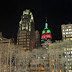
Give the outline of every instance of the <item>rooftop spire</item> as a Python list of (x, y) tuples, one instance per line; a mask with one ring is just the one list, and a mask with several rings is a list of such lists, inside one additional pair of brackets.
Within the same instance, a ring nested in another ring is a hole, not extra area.
[(47, 17), (45, 17), (46, 19), (46, 24), (47, 22)]
[(45, 25), (45, 29), (48, 29), (47, 17), (45, 17), (46, 19)]

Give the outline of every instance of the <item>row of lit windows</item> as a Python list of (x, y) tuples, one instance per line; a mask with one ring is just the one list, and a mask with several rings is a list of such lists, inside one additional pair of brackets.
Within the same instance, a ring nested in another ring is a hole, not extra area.
[(63, 39), (66, 40), (72, 40), (72, 38), (65, 38), (67, 39)]
[(67, 26), (68, 25), (61, 27), (63, 28), (71, 28), (72, 26), (71, 25)]
[(66, 55), (66, 53), (69, 54), (71, 53), (72, 55), (72, 51), (70, 52), (64, 52)]
[(23, 33), (19, 33), (18, 36), (24, 35), (28, 34), (26, 35), (30, 35), (30, 32), (26, 32), (26, 34), (24, 31)]
[(63, 35), (68, 34), (72, 34), (72, 32), (65, 32), (67, 33), (63, 32)]
[(63, 28), (63, 31), (72, 31), (72, 29), (66, 29), (64, 30)]
[(66, 37), (72, 37), (72, 35), (66, 35)]
[(68, 50), (72, 50), (72, 48), (64, 48), (64, 51)]
[(65, 54), (65, 59), (67, 57), (68, 58), (72, 58), (72, 55), (71, 55), (66, 56)]
[[(65, 66), (65, 69), (67, 69), (67, 66)], [(71, 69), (71, 66), (69, 66), (69, 69)], [(66, 72), (67, 72), (67, 71), (66, 70)]]

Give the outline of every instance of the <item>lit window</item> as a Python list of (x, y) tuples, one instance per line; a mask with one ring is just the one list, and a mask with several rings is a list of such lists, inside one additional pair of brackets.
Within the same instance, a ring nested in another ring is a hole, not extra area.
[(66, 59), (66, 56), (65, 57)]
[(67, 31), (68, 31), (68, 29), (64, 30)]
[(64, 35), (66, 34), (64, 33), (63, 33)]
[(68, 61), (70, 61), (69, 58)]
[(71, 53), (72, 55), (72, 50)]
[(72, 32), (69, 32), (69, 34), (72, 34)]
[(68, 34), (68, 32), (65, 33)]
[(66, 37), (69, 37), (69, 35), (66, 35)]
[(63, 29), (63, 31), (64, 31), (64, 30)]
[(71, 66), (69, 66), (69, 69), (71, 69)]
[(67, 69), (66, 65), (65, 68), (66, 69)]
[(70, 48), (67, 49), (70, 50)]
[(28, 30), (28, 24), (26, 24), (26, 30)]
[(72, 31), (72, 29), (69, 29), (69, 31)]
[(69, 50), (69, 48), (66, 49)]
[(71, 36), (72, 38), (72, 35), (70, 35)]
[(37, 58), (40, 59), (40, 57)]
[(72, 38), (69, 39), (72, 40)]
[(71, 49), (72, 51), (72, 48)]
[(68, 28), (71, 28), (71, 26), (68, 26)]
[(27, 41), (30, 41), (30, 39), (27, 39)]
[(67, 54), (70, 54), (70, 52), (67, 52)]
[(44, 59), (46, 58), (44, 57), (43, 57)]

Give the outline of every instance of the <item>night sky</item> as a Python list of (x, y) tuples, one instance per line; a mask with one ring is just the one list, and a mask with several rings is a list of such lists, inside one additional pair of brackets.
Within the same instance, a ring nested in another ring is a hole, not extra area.
[(72, 10), (71, 6), (72, 8), (71, 4), (72, 2), (67, 2), (66, 0), (61, 2), (58, 2), (54, 0), (52, 2), (51, 0), (46, 2), (41, 1), (35, 2), (37, 1), (31, 2), (22, 2), (16, 1), (18, 2), (12, 2), (8, 3), (6, 2), (2, 2), (2, 5), (0, 7), (0, 31), (3, 32), (3, 36), (7, 38), (12, 38), (12, 37), (16, 38), (16, 33), (17, 35), (19, 21), (21, 20), (21, 17), (23, 13), (23, 10), (27, 9), (31, 9), (29, 10), (33, 13), (35, 24), (35, 30), (39, 30), (40, 36), (41, 34), (41, 33), (45, 26), (44, 27), (45, 21), (45, 17), (47, 17), (48, 22), (49, 26), (49, 30), (50, 29), (52, 34), (53, 40), (60, 40), (62, 39), (61, 35), (62, 37), (61, 30), (61, 26), (62, 24), (66, 24), (70, 22), (71, 24), (72, 22)]

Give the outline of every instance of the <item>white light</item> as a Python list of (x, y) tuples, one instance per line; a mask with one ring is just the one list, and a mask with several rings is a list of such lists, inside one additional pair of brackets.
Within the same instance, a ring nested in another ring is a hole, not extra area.
[(66, 34), (64, 33), (63, 33), (64, 35)]
[(71, 49), (72, 51), (72, 48)]
[(67, 31), (68, 31), (68, 29), (64, 30)]
[(69, 39), (72, 40), (72, 38)]
[(40, 57), (37, 58), (40, 59)]
[(47, 47), (46, 49), (48, 49)]
[(65, 57), (66, 59), (66, 56)]
[(63, 31), (64, 31), (64, 30), (63, 29)]
[(71, 53), (72, 55), (72, 50)]
[(69, 31), (72, 31), (72, 29), (69, 29)]
[(65, 33), (68, 34), (68, 32)]
[(44, 59), (46, 58), (44, 57), (43, 57)]
[(68, 61), (70, 61), (69, 58)]
[(69, 34), (72, 34), (72, 32), (69, 32)]

